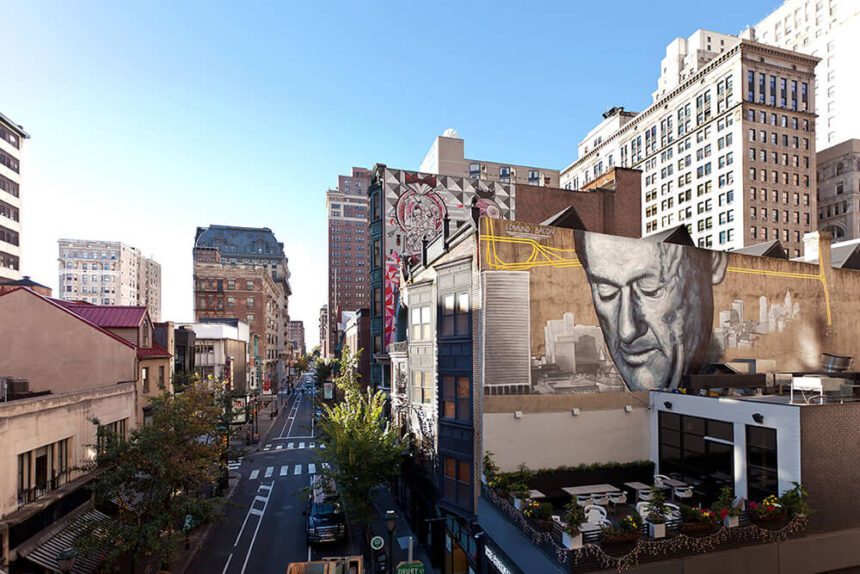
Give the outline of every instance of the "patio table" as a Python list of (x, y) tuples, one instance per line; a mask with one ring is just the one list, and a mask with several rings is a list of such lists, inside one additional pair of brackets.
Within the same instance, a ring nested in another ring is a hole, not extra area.
[(562, 490), (572, 496), (595, 494), (604, 494), (612, 492), (620, 492), (620, 488), (607, 484), (595, 484), (591, 485), (588, 485), (572, 487), (563, 487)]
[(538, 490), (531, 489), (529, 497), (534, 500), (546, 498), (545, 494)]

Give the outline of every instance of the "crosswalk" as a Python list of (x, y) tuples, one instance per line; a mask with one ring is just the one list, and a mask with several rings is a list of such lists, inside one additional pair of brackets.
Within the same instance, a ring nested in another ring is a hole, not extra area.
[[(314, 462), (309, 464), (275, 465), (252, 469), (248, 477), (248, 481), (254, 481), (260, 479), (269, 479), (276, 476), (280, 478), (292, 476), (299, 476), (304, 474), (311, 475), (317, 474), (317, 466)], [(326, 470), (330, 468), (329, 463), (321, 463), (321, 469)]]
[(241, 466), (243, 461), (243, 457), (241, 457), (237, 460), (229, 460), (228, 463), (228, 470), (233, 471), (234, 471), (238, 470)]
[(282, 450), (284, 449), (289, 450), (313, 449), (317, 448), (324, 449), (326, 448), (324, 444), (317, 445), (315, 442), (298, 442), (298, 444), (295, 442), (288, 442), (285, 447), (283, 443), (275, 445), (268, 443), (263, 447), (263, 451)]

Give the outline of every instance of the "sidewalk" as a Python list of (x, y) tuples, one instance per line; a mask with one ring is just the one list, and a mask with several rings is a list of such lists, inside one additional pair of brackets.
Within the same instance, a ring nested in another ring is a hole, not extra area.
[(371, 526), (373, 534), (382, 536), (387, 548), (388, 540), (388, 534), (385, 519), (386, 510), (394, 510), (399, 513), (393, 538), (392, 559), (394, 567), (402, 561), (406, 561), (408, 557), (408, 545), (409, 537), (413, 537), (413, 561), (423, 561), (427, 573), (437, 573), (442, 572), (432, 567), (429, 557), (408, 524), (387, 486), (380, 486), (371, 492), (371, 501), (377, 512)]

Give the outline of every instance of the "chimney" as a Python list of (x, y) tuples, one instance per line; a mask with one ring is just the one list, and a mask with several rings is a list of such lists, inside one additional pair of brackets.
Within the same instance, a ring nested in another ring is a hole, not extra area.
[[(803, 258), (807, 261), (815, 261), (820, 259), (820, 257), (826, 259), (827, 268), (831, 263), (831, 250), (832, 234), (828, 231), (817, 231), (804, 234), (803, 239), (804, 249)], [(820, 260), (819, 263), (824, 263)]]

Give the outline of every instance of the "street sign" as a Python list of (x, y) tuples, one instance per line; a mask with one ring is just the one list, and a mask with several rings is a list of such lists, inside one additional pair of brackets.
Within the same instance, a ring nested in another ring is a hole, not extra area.
[(396, 570), (397, 574), (425, 574), (425, 567), (423, 563), (419, 561), (407, 562), (404, 561), (399, 563)]
[(374, 536), (371, 540), (370, 545), (373, 550), (378, 550), (382, 549), (384, 545), (384, 539), (380, 536)]
[(191, 530), (193, 527), (193, 519), (192, 515), (188, 514), (185, 517), (183, 525), (183, 531), (187, 532)]

